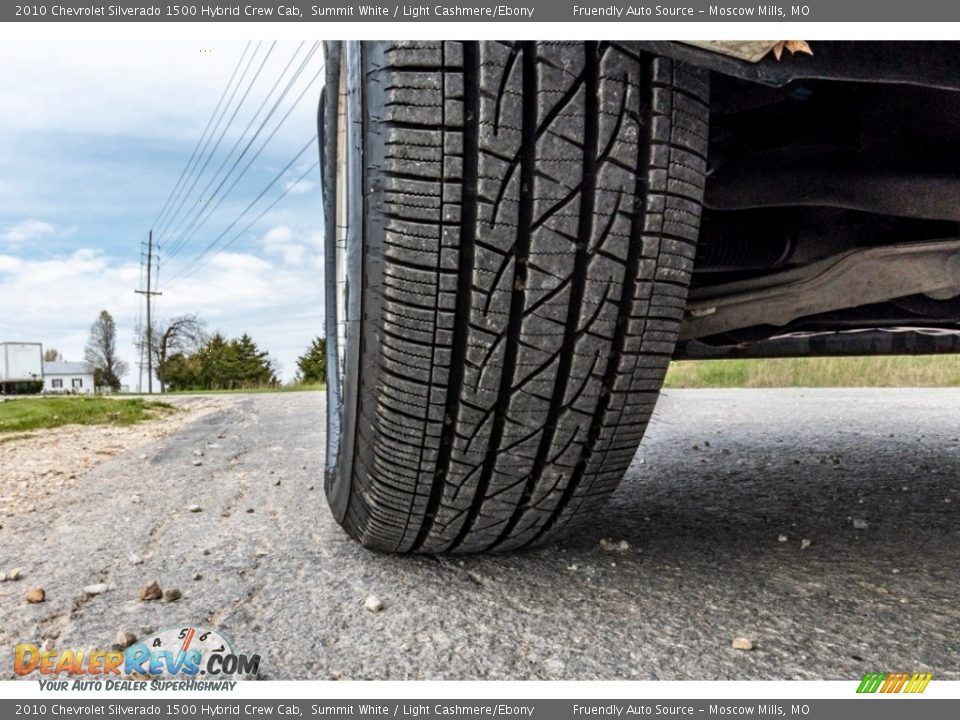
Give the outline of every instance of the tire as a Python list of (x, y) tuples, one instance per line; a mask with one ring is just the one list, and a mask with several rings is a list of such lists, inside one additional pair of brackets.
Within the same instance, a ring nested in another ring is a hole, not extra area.
[(381, 551), (422, 553), (504, 551), (542, 545), (596, 512), (618, 484), (643, 437), (676, 342), (694, 258), (706, 167), (708, 74), (620, 43), (376, 42), (328, 45), (328, 80), (321, 119), (324, 177), (338, 172), (340, 192), (326, 194), (328, 322), (330, 348), (327, 494), (335, 519), (359, 542)]

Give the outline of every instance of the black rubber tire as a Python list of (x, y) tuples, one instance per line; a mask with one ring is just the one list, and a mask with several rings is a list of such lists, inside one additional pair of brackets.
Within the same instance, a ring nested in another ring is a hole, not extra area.
[[(597, 510), (617, 485), (636, 451), (659, 394), (683, 313), (698, 234), (707, 151), (708, 75), (700, 70), (642, 54), (627, 43), (451, 42), (364, 43), (342, 54), (346, 77), (358, 79), (353, 115), (363, 118), (359, 143), (342, 162), (360, 167), (363, 205), (350, 210), (363, 220), (347, 239), (359, 262), (350, 291), (361, 307), (356, 333), (347, 339), (348, 364), (339, 406), (330, 405), (327, 493), (337, 520), (364, 545), (386, 551), (435, 553), (509, 550), (542, 544)], [(323, 153), (337, 152), (328, 128)]]

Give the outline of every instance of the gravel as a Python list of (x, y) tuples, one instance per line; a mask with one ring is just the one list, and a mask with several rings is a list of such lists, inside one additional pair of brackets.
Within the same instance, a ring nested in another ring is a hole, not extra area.
[[(185, 622), (221, 630), (240, 652), (261, 653), (264, 679), (627, 679), (858, 679), (876, 667), (931, 671), (941, 680), (960, 680), (956, 641), (960, 618), (960, 586), (956, 581), (960, 519), (960, 443), (953, 418), (960, 417), (960, 391), (668, 391), (661, 400), (640, 453), (611, 502), (575, 535), (547, 549), (482, 557), (398, 557), (364, 551), (335, 525), (323, 499), (323, 395), (311, 393), (217, 397), (223, 406), (165, 435), (78, 471), (71, 484), (29, 482), (23, 496), (40, 510), (0, 518), (0, 541), (8, 575), (15, 561), (31, 585), (46, 588), (45, 603), (24, 603), (25, 585), (0, 584), (0, 675), (12, 677), (12, 648), (19, 642), (53, 642), (57, 648), (111, 647), (121, 627), (145, 638), (144, 628), (181, 627)], [(137, 602), (139, 588), (150, 581), (185, 592), (176, 602)], [(85, 602), (79, 590), (94, 580), (110, 586), (102, 601)], [(203, 491), (190, 464), (196, 448), (204, 448)], [(629, 544), (627, 553), (602, 548), (600, 538)], [(751, 640), (753, 651), (734, 651), (731, 643), (737, 636)], [(371, 593), (383, 600), (379, 614), (364, 608)], [(852, 527), (852, 517), (871, 519), (868, 533)], [(17, 488), (0, 472), (0, 497)], [(203, 504), (200, 515), (183, 511), (191, 503)], [(131, 491), (142, 497), (142, 505), (130, 505)], [(771, 541), (788, 534), (789, 546)]]
[(383, 610), (384, 606), (381, 600), (376, 595), (368, 595), (364, 601), (364, 608), (372, 613), (378, 613)]
[(163, 592), (158, 582), (155, 580), (149, 582), (139, 588), (138, 597), (140, 601), (152, 601), (161, 599), (163, 596)]
[(122, 629), (117, 632), (115, 639), (115, 645), (122, 650), (132, 645), (137, 640), (137, 636), (133, 633)]
[(12, 516), (29, 511), (48, 511), (54, 508), (58, 498), (75, 485), (82, 474), (111, 458), (165, 438), (187, 422), (205, 417), (225, 406), (227, 400), (219, 397), (184, 397), (173, 401), (183, 412), (165, 414), (160, 418), (132, 426), (69, 426), (52, 429), (43, 429), (17, 434), (3, 434), (0, 451), (0, 516)]

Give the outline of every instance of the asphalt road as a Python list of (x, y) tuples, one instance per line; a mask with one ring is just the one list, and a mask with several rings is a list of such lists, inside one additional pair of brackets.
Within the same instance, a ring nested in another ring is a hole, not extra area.
[[(582, 533), (553, 548), (508, 556), (435, 558), (383, 556), (363, 550), (339, 530), (326, 510), (322, 494), (323, 394), (240, 395), (225, 409), (185, 426), (157, 444), (121, 455), (96, 468), (61, 497), (40, 499), (36, 512), (0, 518), (0, 568), (23, 567), (25, 579), (0, 584), (0, 674), (11, 677), (14, 643), (47, 640), (57, 648), (110, 646), (118, 630), (197, 623), (220, 629), (240, 651), (261, 653), (264, 679), (855, 679), (867, 671), (931, 671), (940, 679), (960, 679), (960, 392), (952, 390), (854, 391), (672, 391), (665, 394), (641, 451), (606, 512)], [(152, 579), (185, 595), (173, 603), (137, 601), (137, 587)], [(28, 606), (22, 594), (32, 584), (46, 588), (47, 602)], [(371, 592), (386, 606), (375, 615), (362, 607)], [(627, 551), (602, 548), (598, 539), (627, 540)], [(731, 649), (735, 636), (752, 639), (752, 652)], [(110, 590), (89, 598), (82, 587), (104, 582)]]

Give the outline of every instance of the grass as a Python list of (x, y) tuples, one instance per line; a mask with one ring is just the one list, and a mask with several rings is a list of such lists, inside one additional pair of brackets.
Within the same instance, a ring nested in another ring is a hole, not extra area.
[(326, 390), (326, 384), (310, 384), (303, 383), (299, 384), (290, 384), (275, 386), (234, 389), (208, 390), (195, 390), (169, 391), (164, 394), (175, 395), (206, 395), (239, 394), (280, 393), (322, 391)]
[(960, 355), (935, 356), (846, 357), (842, 358), (803, 358), (744, 360), (678, 361), (672, 363), (667, 374), (665, 388), (726, 388), (833, 387), (960, 387)]
[(133, 425), (176, 410), (173, 406), (167, 403), (134, 399), (116, 399), (93, 397), (65, 397), (61, 398), (27, 398), (0, 402), (0, 433), (19, 432), (76, 424), (87, 425), (107, 424), (116, 425)]

